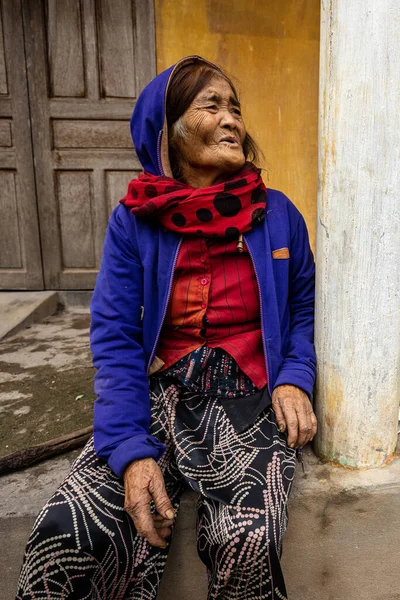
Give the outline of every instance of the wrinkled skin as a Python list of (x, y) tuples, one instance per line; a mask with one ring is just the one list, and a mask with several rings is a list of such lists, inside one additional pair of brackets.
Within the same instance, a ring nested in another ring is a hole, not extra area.
[[(171, 527), (173, 523), (174, 511), (165, 489), (164, 480), (162, 473), (156, 461), (150, 457), (130, 463), (124, 473), (125, 499), (125, 509), (133, 520), (138, 534), (145, 537), (154, 546), (164, 548), (168, 545), (166, 540), (171, 534)], [(150, 509), (150, 502), (152, 498), (158, 514), (152, 515)]]
[(317, 420), (312, 408), (311, 402), (305, 392), (293, 385), (283, 385), (275, 388), (272, 395), (272, 403), (274, 410), (277, 423), (281, 432), (286, 431), (288, 435), (288, 445), (292, 448), (298, 448), (303, 446), (313, 439), (317, 430)]
[(185, 182), (192, 186), (197, 188), (215, 184), (225, 179), (244, 165), (245, 161), (243, 150), (243, 144), (246, 134), (246, 129), (242, 118), (240, 106), (228, 82), (219, 77), (214, 77), (206, 87), (201, 90), (182, 117), (182, 122), (187, 134), (184, 140), (180, 140), (176, 143), (180, 160), (180, 166)]
[[(215, 77), (197, 96), (182, 118), (188, 137), (178, 143), (181, 170), (186, 183), (197, 188), (208, 186), (222, 181), (241, 168), (245, 162), (243, 144), (246, 134), (246, 129), (241, 116), (241, 111), (230, 86), (223, 78)], [(124, 473), (125, 495), (125, 508), (133, 520), (138, 533), (146, 538), (154, 546), (165, 548), (170, 535), (174, 514), (172, 506), (166, 492), (162, 473), (156, 462), (151, 457), (130, 463)], [(317, 421), (307, 395), (297, 387), (289, 385), (276, 387), (273, 393), (272, 400), (278, 426), (281, 431), (287, 431), (289, 447), (302, 447), (315, 436), (317, 425)], [(154, 501), (158, 515), (152, 515), (150, 511), (150, 499)], [(228, 137), (232, 141), (223, 141)]]

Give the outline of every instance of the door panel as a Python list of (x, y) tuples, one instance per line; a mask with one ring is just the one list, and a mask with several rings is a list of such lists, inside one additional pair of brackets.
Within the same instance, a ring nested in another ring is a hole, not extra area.
[(21, 6), (20, 0), (3, 0), (0, 4), (0, 289), (43, 289), (43, 282), (38, 223), (28, 100)]
[[(56, 179), (56, 196), (58, 200), (59, 212), (59, 219), (61, 231), (62, 258), (65, 269), (84, 268), (96, 269), (94, 246), (94, 235), (92, 218), (93, 210), (93, 179), (91, 171), (55, 171)], [(86, 199), (84, 204), (82, 198)]]
[(0, 240), (1, 245), (0, 258), (0, 269), (22, 269), (23, 265), (22, 261), (19, 228), (19, 222), (17, 208), (17, 200), (15, 171), (11, 171), (0, 170), (1, 207), (2, 217), (0, 223)]
[(49, 97), (85, 97), (85, 80), (83, 35), (80, 5), (79, 0), (48, 0), (47, 5), (46, 24), (48, 51), (49, 73)]
[(136, 75), (134, 35), (135, 29), (135, 16), (132, 3), (125, 0), (98, 0), (97, 4), (99, 52), (100, 61), (101, 87), (102, 97), (136, 98)]
[(129, 128), (129, 121), (136, 98), (143, 86), (155, 76), (154, 20), (152, 0), (24, 0), (24, 22), (32, 121), (32, 135), (35, 161), (45, 285), (53, 289), (93, 289), (101, 257), (101, 251), (109, 213), (125, 193), (128, 181), (139, 173), (141, 168), (132, 147)]

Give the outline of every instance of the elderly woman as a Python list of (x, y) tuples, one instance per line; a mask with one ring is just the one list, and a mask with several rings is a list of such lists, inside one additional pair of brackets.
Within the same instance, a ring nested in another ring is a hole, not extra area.
[(155, 599), (167, 556), (181, 495), (187, 485), (199, 494), (197, 531), (199, 556), (209, 570), (209, 599), (287, 598), (280, 562), (282, 539), (287, 523), (287, 502), (294, 474), (296, 451), (316, 434), (316, 421), (310, 401), (315, 375), (313, 336), (314, 265), (303, 218), (291, 202), (279, 191), (265, 188), (259, 169), (251, 161), (257, 160), (257, 146), (246, 130), (235, 86), (216, 65), (192, 55), (156, 77), (139, 96), (132, 118), (132, 138), (145, 173), (129, 183), (128, 192), (110, 218), (102, 262), (92, 302), (91, 346), (97, 373), (95, 378), (94, 441), (89, 442), (64, 483), (40, 513), (28, 544), (19, 584), (18, 599)]

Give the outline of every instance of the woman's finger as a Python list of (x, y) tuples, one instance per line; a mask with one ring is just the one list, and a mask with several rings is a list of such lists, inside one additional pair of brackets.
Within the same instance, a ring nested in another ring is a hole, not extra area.
[(148, 499), (144, 495), (141, 499), (135, 499), (133, 502), (125, 501), (125, 509), (131, 517), (133, 519), (135, 527), (139, 536), (145, 537), (151, 545), (163, 548), (167, 547), (164, 539), (155, 528), (153, 519), (150, 510), (150, 505)]
[(280, 432), (284, 432), (286, 429), (286, 423), (284, 415), (281, 407), (279, 403), (279, 399), (273, 398), (273, 407), (275, 415), (276, 422), (279, 430)]
[(133, 520), (138, 534), (146, 538), (151, 545), (163, 548), (165, 548), (167, 544), (164, 538), (160, 536), (158, 530), (155, 526), (156, 521), (153, 518), (150, 507), (150, 502), (152, 498), (155, 503), (157, 511), (167, 519), (174, 517), (172, 506), (166, 493), (162, 471), (152, 457), (131, 462), (124, 472), (125, 502), (125, 509)]
[(317, 419), (315, 414), (312, 410), (311, 418), (312, 424), (312, 435), (311, 440), (314, 438), (317, 432), (318, 425), (317, 424)]
[(164, 519), (162, 518), (157, 520), (153, 518), (154, 524), (155, 529), (157, 530), (161, 529), (165, 527), (171, 527), (173, 524), (173, 519)]
[(296, 442), (296, 447), (301, 447), (308, 443), (312, 436), (312, 424), (311, 415), (312, 411), (307, 411), (304, 405), (297, 410), (298, 422), (298, 438)]
[(157, 530), (158, 535), (165, 539), (171, 536), (172, 534), (172, 532), (171, 528), (167, 527), (162, 528)]
[(161, 521), (165, 520), (165, 517), (164, 517), (158, 513), (153, 513), (152, 515), (154, 520), (157, 521)]
[(283, 406), (282, 408), (284, 416), (286, 422), (288, 437), (287, 442), (290, 448), (294, 448), (298, 439), (298, 418), (297, 414), (295, 410), (292, 406)]
[(157, 512), (165, 518), (168, 519), (172, 519), (174, 515), (173, 507), (166, 491), (164, 480), (162, 473), (157, 471), (150, 482), (149, 487), (149, 491), (153, 499)]

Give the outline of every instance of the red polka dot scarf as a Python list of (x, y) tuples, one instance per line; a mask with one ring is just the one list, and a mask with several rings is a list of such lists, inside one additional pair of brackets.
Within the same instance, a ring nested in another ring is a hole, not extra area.
[(194, 188), (169, 177), (152, 175), (146, 172), (129, 183), (127, 195), (119, 201), (132, 209), (131, 213), (138, 217), (157, 217), (165, 228), (188, 235), (196, 235), (208, 237), (235, 237), (250, 230), (254, 225), (264, 219), (267, 193), (261, 177), (261, 171), (251, 163), (246, 163), (242, 169), (225, 182), (202, 188)]

